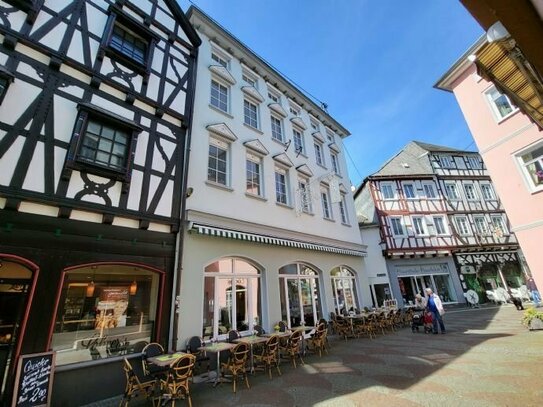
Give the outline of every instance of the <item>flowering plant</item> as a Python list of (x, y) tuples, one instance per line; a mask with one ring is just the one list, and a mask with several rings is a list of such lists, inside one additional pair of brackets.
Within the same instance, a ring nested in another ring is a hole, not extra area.
[(280, 329), (280, 327), (277, 323), (274, 327), (275, 332), (276, 331), (279, 331)]

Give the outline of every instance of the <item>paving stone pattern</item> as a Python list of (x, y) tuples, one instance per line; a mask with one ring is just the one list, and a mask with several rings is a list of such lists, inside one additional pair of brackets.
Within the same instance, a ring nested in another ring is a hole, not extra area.
[[(459, 309), (448, 311), (444, 317), (447, 331), (445, 335), (414, 333), (407, 327), (372, 339), (364, 338), (344, 340), (332, 337), (330, 341), (331, 349), (327, 356), (309, 355), (305, 357), (306, 364), (295, 369), (286, 361), (281, 363), (282, 376), (277, 376), (275, 370), (273, 380), (261, 371), (250, 377), (251, 390), (240, 381), (237, 394), (233, 394), (231, 384), (222, 384), (215, 388), (205, 383), (194, 384), (191, 388), (193, 407), (218, 406), (316, 406), (320, 407), (381, 406), (482, 406), (543, 406), (543, 331), (529, 331), (519, 323), (522, 314), (513, 307), (507, 306), (473, 309)], [(93, 403), (91, 407), (117, 406), (120, 398)], [(134, 400), (130, 405), (143, 406), (146, 402)], [(187, 405), (183, 400), (176, 405)]]

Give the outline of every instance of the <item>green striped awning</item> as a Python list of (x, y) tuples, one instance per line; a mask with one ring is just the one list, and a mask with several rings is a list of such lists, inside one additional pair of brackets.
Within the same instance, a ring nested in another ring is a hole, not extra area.
[(264, 235), (237, 231), (194, 223), (189, 230), (189, 233), (196, 233), (204, 235), (240, 240), (252, 242), (272, 245), (289, 247), (340, 254), (360, 257), (364, 257), (367, 255), (366, 251), (360, 250), (355, 250), (333, 246), (319, 244), (289, 239), (280, 238)]

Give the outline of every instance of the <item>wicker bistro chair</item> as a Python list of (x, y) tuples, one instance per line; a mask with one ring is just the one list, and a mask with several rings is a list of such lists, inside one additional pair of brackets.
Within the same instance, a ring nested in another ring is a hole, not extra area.
[(249, 346), (244, 343), (238, 343), (234, 348), (230, 350), (230, 356), (227, 362), (221, 364), (221, 368), (223, 375), (228, 374), (232, 375), (233, 391), (236, 394), (236, 386), (237, 380), (240, 376), (244, 378), (248, 389), (250, 388), (246, 366), (249, 354)]
[(187, 352), (195, 356), (196, 359), (194, 369), (194, 373), (197, 375), (204, 373), (209, 373), (210, 369), (210, 357), (207, 356), (204, 351), (198, 349), (204, 346), (204, 343), (201, 337), (197, 336), (193, 336), (188, 340), (187, 345)]
[(162, 397), (171, 402), (171, 406), (174, 407), (176, 400), (182, 399), (186, 399), (189, 407), (192, 407), (192, 402), (190, 394), (190, 380), (193, 374), (193, 369), (196, 361), (196, 357), (190, 353), (176, 360), (169, 369), (166, 380), (161, 380), (161, 390), (166, 393), (161, 396), (161, 401), (163, 403)]
[(370, 339), (373, 339), (374, 331), (368, 317), (360, 317), (353, 320), (353, 328), (354, 334), (357, 338), (364, 335), (368, 335)]
[(280, 345), (280, 351), (283, 357), (291, 359), (292, 363), (295, 368), (297, 367), (296, 360), (298, 357), (302, 365), (304, 365), (304, 363), (301, 352), (300, 347), (303, 337), (303, 333), (300, 331), (294, 331), (287, 340), (285, 345)]
[(347, 340), (348, 337), (352, 337), (353, 333), (352, 328), (350, 322), (345, 319), (341, 318), (337, 318), (337, 319), (333, 321), (333, 323), (334, 331), (340, 336)]
[(328, 353), (327, 346), (326, 348), (327, 330), (326, 325), (322, 324), (319, 324), (313, 336), (307, 339), (307, 349), (314, 352), (318, 352), (321, 358), (323, 352)]
[(126, 378), (126, 384), (124, 393), (119, 407), (127, 407), (132, 398), (143, 395), (147, 399), (151, 399), (153, 406), (155, 406), (155, 402), (157, 386), (157, 379), (149, 376), (144, 377), (142, 381), (136, 374), (128, 359), (124, 358), (123, 361), (123, 368)]
[(269, 374), (270, 380), (272, 377), (272, 367), (274, 364), (276, 368), (279, 375), (282, 375), (279, 366), (279, 338), (274, 335), (267, 340), (259, 354), (254, 354), (253, 356), (255, 364), (263, 364), (267, 369)]
[(162, 376), (162, 378), (166, 376), (168, 368), (154, 365), (149, 363), (147, 359), (150, 357), (160, 356), (164, 354), (164, 348), (160, 344), (155, 342), (151, 342), (144, 347), (141, 354), (142, 356), (142, 365), (143, 371), (146, 376)]

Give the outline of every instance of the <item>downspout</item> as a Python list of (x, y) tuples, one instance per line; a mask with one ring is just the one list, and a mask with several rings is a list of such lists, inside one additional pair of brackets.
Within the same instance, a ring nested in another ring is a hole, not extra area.
[(182, 273), (184, 236), (186, 224), (186, 207), (188, 176), (189, 161), (191, 149), (191, 134), (194, 109), (197, 71), (198, 53), (198, 49), (196, 46), (191, 52), (193, 60), (189, 67), (189, 71), (190, 82), (187, 91), (188, 107), (189, 116), (186, 124), (187, 129), (183, 147), (184, 156), (183, 165), (183, 177), (181, 189), (181, 213), (179, 230), (176, 239), (176, 246), (174, 272), (173, 281), (170, 326), (171, 327), (168, 340), (170, 351), (177, 350), (179, 319), (179, 305), (181, 289), (181, 277)]

